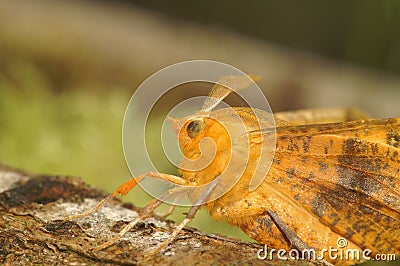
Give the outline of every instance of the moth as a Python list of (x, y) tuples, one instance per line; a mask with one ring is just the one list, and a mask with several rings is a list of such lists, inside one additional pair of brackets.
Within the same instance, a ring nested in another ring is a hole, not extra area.
[[(181, 186), (170, 190), (162, 198), (151, 201), (143, 210), (138, 218), (132, 221), (113, 239), (95, 248), (102, 249), (113, 244), (141, 220), (149, 216), (166, 198), (187, 193), (193, 204), (186, 217), (176, 228), (169, 238), (148, 254), (158, 252), (167, 246), (193, 218), (200, 207), (205, 207), (214, 220), (226, 220), (229, 224), (237, 226), (252, 238), (272, 248), (288, 250), (295, 248), (300, 251), (309, 248), (319, 251), (337, 246), (337, 239), (344, 238), (348, 241), (347, 249), (361, 250), (371, 249), (372, 255), (382, 253), (400, 254), (400, 118), (380, 119), (368, 119), (363, 113), (350, 109), (316, 109), (277, 113), (273, 115), (264, 111), (243, 107), (225, 108), (212, 110), (231, 92), (246, 88), (249, 84), (246, 77), (224, 76), (212, 89), (201, 110), (188, 117), (178, 119), (170, 118), (184, 156), (180, 169), (181, 176), (150, 172), (129, 180), (91, 209), (83, 213), (65, 218), (69, 220), (83, 217), (101, 208), (104, 204), (118, 195), (125, 195), (145, 177), (159, 178)], [(333, 263), (352, 264), (357, 262), (324, 258)], [(274, 143), (272, 149), (266, 149), (265, 143)], [(206, 137), (212, 144), (202, 142)]]

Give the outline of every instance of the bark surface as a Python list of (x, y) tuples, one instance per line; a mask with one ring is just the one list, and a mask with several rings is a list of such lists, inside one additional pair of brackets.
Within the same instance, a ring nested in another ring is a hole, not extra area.
[(146, 258), (142, 255), (148, 250), (155, 247), (165, 240), (173, 230), (175, 225), (173, 222), (154, 216), (138, 224), (119, 241), (115, 244), (101, 251), (91, 251), (93, 247), (108, 240), (123, 228), (128, 222), (136, 217), (140, 209), (131, 204), (124, 204), (118, 200), (113, 201), (94, 214), (75, 221), (61, 221), (64, 217), (81, 212), (89, 208), (105, 197), (105, 193), (84, 183), (80, 178), (32, 174), (0, 165), (0, 263), (7, 265), (112, 265), (238, 265), (249, 264), (253, 265), (312, 264), (304, 261), (297, 261), (261, 260), (257, 258), (257, 252), (263, 245), (243, 242), (237, 239), (205, 233), (186, 227), (179, 236), (168, 247), (158, 254)]

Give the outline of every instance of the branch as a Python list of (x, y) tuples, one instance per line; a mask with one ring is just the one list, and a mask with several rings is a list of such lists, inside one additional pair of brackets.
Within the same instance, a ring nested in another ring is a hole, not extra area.
[[(195, 229), (187, 228), (163, 251), (153, 256), (146, 258), (142, 255), (150, 248), (154, 248), (167, 238), (175, 226), (173, 222), (156, 217), (152, 217), (137, 225), (118, 242), (102, 251), (91, 252), (91, 248), (108, 240), (123, 228), (127, 223), (138, 215), (138, 208), (130, 204), (123, 204), (118, 200), (114, 200), (96, 213), (76, 221), (60, 221), (64, 217), (81, 212), (89, 208), (105, 197), (105, 193), (86, 184), (80, 178), (55, 176), (33, 175), (25, 172), (0, 165), (0, 263), (7, 265), (30, 264), (62, 264), (66, 265), (73, 264), (81, 265), (88, 264), (107, 265), (111, 264), (132, 265), (142, 264), (183, 265), (191, 265), (198, 264), (205, 265), (216, 264), (220, 265), (241, 264), (265, 265), (266, 261), (257, 258), (257, 252), (263, 245), (243, 242), (236, 239), (201, 232)], [(276, 260), (267, 260), (270, 265), (282, 265), (282, 261)], [(285, 261), (293, 265), (300, 263), (295, 261)], [(302, 261), (302, 266), (307, 262)]]

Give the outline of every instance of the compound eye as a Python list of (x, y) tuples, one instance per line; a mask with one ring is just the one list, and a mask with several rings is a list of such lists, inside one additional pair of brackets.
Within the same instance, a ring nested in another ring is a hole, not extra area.
[(187, 129), (187, 133), (190, 138), (194, 138), (198, 136), (198, 135), (204, 128), (204, 121), (202, 120), (194, 120), (188, 124), (186, 131)]

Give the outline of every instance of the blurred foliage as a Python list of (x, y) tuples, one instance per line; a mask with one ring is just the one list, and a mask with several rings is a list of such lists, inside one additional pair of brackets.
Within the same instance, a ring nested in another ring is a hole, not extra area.
[(313, 53), (319, 54), (342, 61), (346, 61), (391, 72), (400, 73), (400, 2), (396, 0), (340, 0), (336, 1), (306, 0), (295, 1), (289, 0), (273, 1), (275, 0), (233, 1), (226, 0), (218, 1), (207, 0), (201, 1), (189, 1), (177, 0), (173, 1), (153, 0), (124, 0), (123, 2), (131, 3), (155, 10), (167, 15), (212, 26), (219, 26), (223, 29), (234, 30), (247, 35), (272, 42), (280, 45), (303, 49)]
[[(91, 177), (127, 175), (123, 159), (121, 144), (121, 125), (124, 106), (129, 98), (126, 90), (110, 89), (99, 94), (93, 93), (89, 88), (80, 88), (58, 92), (51, 85), (46, 73), (30, 61), (15, 60), (2, 67), (0, 74), (0, 124), (1, 128), (0, 141), (0, 162), (5, 163), (39, 172), (56, 173)], [(94, 167), (87, 167), (87, 165), (97, 165)]]

